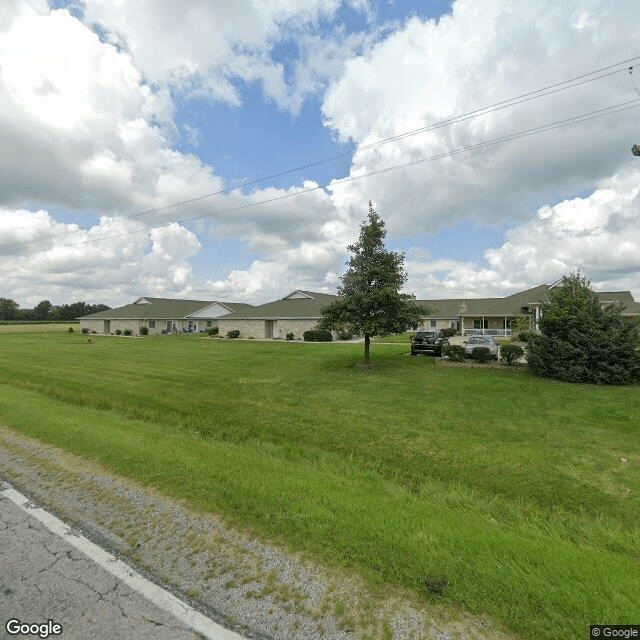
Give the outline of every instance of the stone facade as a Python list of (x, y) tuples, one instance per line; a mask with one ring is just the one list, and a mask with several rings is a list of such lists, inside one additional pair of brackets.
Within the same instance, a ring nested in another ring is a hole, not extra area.
[(219, 335), (226, 336), (227, 332), (233, 330), (239, 330), (241, 338), (265, 339), (265, 320), (249, 320), (239, 319), (235, 320), (229, 319), (230, 320), (218, 319)]
[[(314, 319), (310, 320), (297, 320), (287, 319), (285, 320), (277, 320), (274, 324), (274, 331), (273, 338), (278, 337), (285, 340), (288, 333), (294, 333), (294, 340), (302, 340), (304, 332), (315, 328), (318, 321)], [(278, 333), (276, 336), (276, 330), (277, 329)]]
[(287, 333), (294, 333), (294, 340), (302, 340), (305, 331), (315, 328), (318, 320), (314, 319), (276, 319), (272, 320), (264, 319), (218, 319), (219, 336), (226, 336), (227, 332), (231, 330), (240, 330), (240, 338), (269, 339), (277, 339), (286, 340)]

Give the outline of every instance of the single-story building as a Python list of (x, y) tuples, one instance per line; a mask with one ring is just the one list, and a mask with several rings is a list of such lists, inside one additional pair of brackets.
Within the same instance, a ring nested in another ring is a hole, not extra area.
[[(313, 329), (321, 318), (321, 309), (337, 299), (337, 295), (300, 290), (295, 290), (281, 299), (256, 306), (250, 304), (214, 301), (183, 300), (142, 297), (129, 305), (81, 317), (80, 326), (101, 334), (110, 334), (128, 329), (137, 335), (142, 327), (147, 327), (149, 334), (201, 332), (216, 326), (223, 337), (229, 330), (238, 330), (242, 338), (269, 339), (285, 339), (289, 333), (299, 340), (307, 330)], [(511, 333), (511, 321), (520, 316), (529, 318), (534, 328), (538, 325), (541, 305), (554, 285), (541, 285), (501, 298), (436, 299), (415, 301), (434, 311), (423, 320), (422, 327), (440, 329), (454, 327), (465, 335), (482, 334), (504, 337)], [(630, 318), (640, 318), (640, 306), (629, 291), (597, 293), (603, 304), (620, 302), (626, 306), (622, 316)]]
[(172, 299), (149, 297), (144, 296), (128, 305), (80, 317), (80, 327), (96, 333), (108, 335), (120, 331), (130, 330), (135, 335), (139, 335), (141, 327), (147, 327), (149, 335), (164, 333), (183, 333), (202, 332), (217, 326), (219, 317), (235, 312), (254, 307), (250, 304), (227, 302)]
[[(451, 327), (458, 329), (464, 335), (486, 334), (498, 337), (505, 337), (511, 334), (511, 322), (518, 317), (528, 317), (533, 328), (538, 328), (541, 306), (548, 297), (548, 292), (554, 285), (545, 284), (502, 298), (437, 299), (429, 300), (418, 300), (417, 302), (434, 310), (424, 321), (423, 327), (441, 329)], [(635, 318), (640, 317), (640, 303), (636, 303), (630, 291), (619, 291), (617, 292), (596, 292), (603, 304), (620, 303), (625, 305), (622, 317)]]
[(281, 299), (261, 305), (244, 309), (239, 309), (227, 315), (218, 318), (218, 324), (220, 335), (224, 335), (231, 330), (239, 330), (242, 338), (268, 339), (285, 339), (288, 334), (293, 334), (295, 340), (302, 340), (304, 332), (314, 328), (322, 316), (320, 310), (337, 299), (337, 295), (299, 290), (295, 290)]

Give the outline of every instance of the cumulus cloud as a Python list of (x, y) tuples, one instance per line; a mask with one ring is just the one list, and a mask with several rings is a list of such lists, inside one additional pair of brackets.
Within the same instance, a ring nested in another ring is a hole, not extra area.
[(140, 295), (141, 290), (148, 295), (177, 296), (189, 280), (191, 272), (190, 259), (200, 251), (201, 245), (194, 233), (175, 223), (156, 230), (139, 233), (139, 225), (133, 221), (103, 216), (98, 223), (84, 230), (75, 225), (57, 222), (47, 211), (9, 210), (0, 208), (0, 269), (3, 274), (3, 297), (12, 297), (23, 304), (32, 305), (43, 299), (61, 302), (70, 299), (123, 304)]
[(533, 219), (509, 229), (506, 234), (506, 242), (499, 247), (488, 249), (484, 252), (485, 264), (478, 264), (447, 260), (431, 260), (417, 249), (408, 253), (407, 268), (411, 275), (408, 287), (422, 298), (505, 295), (538, 284), (555, 282), (562, 274), (577, 270), (588, 276), (597, 290), (632, 290), (636, 299), (640, 299), (640, 286), (638, 276), (640, 269), (640, 168), (625, 170), (610, 178), (603, 180), (589, 196), (566, 199), (554, 205), (541, 207)]
[(13, 207), (35, 202), (71, 209), (104, 212), (122, 212), (159, 206), (220, 189), (221, 181), (198, 158), (177, 152), (171, 146), (173, 108), (169, 94), (161, 89), (152, 90), (143, 81), (130, 56), (101, 41), (98, 36), (64, 10), (38, 12), (28, 4), (19, 4), (0, 36), (0, 204)]
[[(526, 4), (492, 0), (480, 4), (471, 0), (456, 0), (452, 13), (437, 21), (414, 18), (364, 54), (348, 61), (343, 76), (328, 89), (323, 105), (325, 120), (342, 140), (355, 139), (359, 148), (351, 169), (352, 177), (417, 160), (447, 153), (552, 122), (637, 98), (624, 67), (618, 75), (445, 127), (372, 148), (365, 148), (371, 143), (434, 124), (640, 54), (631, 25), (637, 10), (634, 0), (623, 0), (613, 5), (605, 0), (591, 0), (578, 12), (574, 3), (558, 3), (551, 0)], [(613, 174), (630, 159), (629, 148), (638, 123), (632, 111), (537, 136), (445, 158), (363, 180), (334, 184), (335, 196), (348, 204), (373, 198), (388, 217), (389, 227), (395, 235), (409, 235), (417, 231), (431, 234), (466, 218), (489, 224), (527, 219), (542, 204), (541, 199), (551, 200), (580, 193), (605, 176)]]
[[(372, 3), (361, 0), (213, 3), (197, 0), (186, 5), (178, 0), (77, 0), (73, 11), (51, 10), (45, 0), (11, 0), (0, 5), (0, 266), (3, 270), (3, 294), (31, 304), (45, 298), (69, 301), (74, 298), (119, 304), (141, 295), (175, 295), (264, 301), (298, 288), (334, 291), (344, 267), (346, 246), (355, 239), (371, 198), (387, 223), (388, 238), (407, 247), (408, 289), (423, 298), (502, 294), (554, 279), (577, 265), (600, 286), (637, 289), (638, 172), (628, 151), (637, 134), (637, 112), (628, 112), (533, 137), (382, 173), (386, 168), (442, 154), (637, 97), (630, 79), (620, 74), (567, 91), (381, 145), (371, 144), (640, 54), (633, 26), (637, 12), (634, 0), (587, 0), (579, 6), (547, 0), (526, 4), (495, 0), (456, 0), (451, 13), (436, 21), (417, 18), (375, 26)], [(313, 183), (226, 193), (224, 181), (200, 157), (177, 150), (178, 132), (199, 133), (178, 120), (174, 96), (195, 96), (240, 106), (244, 85), (257, 82), (264, 88), (265, 105), (297, 112), (310, 94), (322, 99), (324, 120), (340, 141), (353, 140), (357, 145), (348, 180), (334, 181), (328, 192)], [(416, 239), (462, 222), (508, 227), (505, 238), (473, 262), (427, 257)], [(198, 272), (196, 265), (209, 241), (246, 246), (245, 266), (231, 262), (220, 273)], [(341, 11), (346, 5), (370, 19), (364, 32), (339, 27)], [(282, 50), (291, 50), (293, 58), (283, 61)]]
[[(179, 0), (141, 0), (124, 4), (118, 0), (83, 0), (84, 19), (87, 24), (97, 23), (106, 33), (109, 41), (129, 52), (146, 79), (155, 85), (167, 85), (191, 95), (201, 93), (236, 106), (242, 102), (238, 83), (260, 82), (266, 96), (283, 108), (297, 111), (307, 94), (315, 90), (338, 69), (340, 59), (360, 46), (365, 35), (341, 36), (340, 30), (334, 35), (318, 37), (316, 28), (319, 21), (333, 19), (343, 0), (296, 0), (266, 3), (259, 0), (238, 0), (212, 3), (207, 0), (193, 0), (186, 5)], [(301, 61), (290, 79), (283, 64), (273, 58), (273, 49), (283, 41), (292, 42), (301, 49)], [(347, 3), (352, 9), (366, 14), (370, 12), (368, 1), (357, 0)], [(319, 56), (325, 64), (317, 64)], [(158, 56), (159, 46), (164, 54)]]

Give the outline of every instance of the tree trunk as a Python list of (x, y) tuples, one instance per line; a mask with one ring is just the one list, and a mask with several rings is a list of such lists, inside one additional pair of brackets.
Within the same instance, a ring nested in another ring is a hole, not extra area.
[(365, 332), (364, 337), (364, 363), (365, 365), (369, 365), (370, 361), (370, 354), (369, 356), (370, 348), (370, 338), (369, 334)]

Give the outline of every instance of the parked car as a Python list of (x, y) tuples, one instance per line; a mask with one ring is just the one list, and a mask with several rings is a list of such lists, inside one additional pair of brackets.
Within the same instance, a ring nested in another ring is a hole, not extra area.
[(474, 348), (479, 347), (485, 347), (489, 349), (492, 359), (498, 359), (498, 346), (493, 337), (484, 335), (479, 335), (475, 336), (470, 336), (468, 340), (464, 342), (465, 350), (468, 356), (472, 356)]
[(443, 356), (443, 348), (449, 345), (449, 340), (443, 335), (442, 331), (437, 331), (419, 330), (411, 339), (411, 355), (414, 356), (420, 353), (427, 354), (432, 354), (436, 356)]

